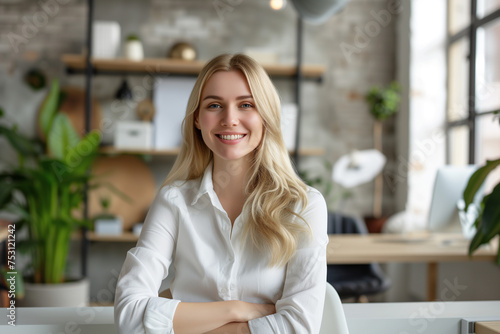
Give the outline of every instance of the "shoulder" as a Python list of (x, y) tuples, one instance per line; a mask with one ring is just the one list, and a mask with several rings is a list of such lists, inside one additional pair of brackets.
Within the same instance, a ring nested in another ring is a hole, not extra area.
[(197, 192), (199, 188), (199, 180), (188, 180), (186, 181), (180, 180), (164, 186), (160, 188), (157, 194), (157, 200), (162, 201), (166, 203), (178, 205), (180, 204), (191, 203)]
[(321, 192), (314, 188), (309, 186), (307, 186), (307, 204), (305, 208), (304, 207), (305, 211), (314, 210), (320, 210), (325, 212), (326, 214), (327, 209), (326, 202)]

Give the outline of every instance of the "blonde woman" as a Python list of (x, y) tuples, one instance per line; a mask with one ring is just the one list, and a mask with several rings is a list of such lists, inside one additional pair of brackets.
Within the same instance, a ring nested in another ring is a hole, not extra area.
[[(149, 211), (137, 245), (128, 252), (117, 284), (115, 303), (115, 322), (121, 333), (298, 333), (317, 334), (321, 325), (326, 279), (327, 209), (323, 197), (317, 190), (308, 187), (296, 176), (283, 141), (280, 128), (280, 102), (276, 91), (264, 69), (248, 56), (238, 54), (217, 56), (203, 68), (195, 84), (189, 100), (183, 126), (183, 142), (180, 153)], [(170, 286), (172, 298), (158, 297), (158, 289), (173, 265), (176, 273)]]

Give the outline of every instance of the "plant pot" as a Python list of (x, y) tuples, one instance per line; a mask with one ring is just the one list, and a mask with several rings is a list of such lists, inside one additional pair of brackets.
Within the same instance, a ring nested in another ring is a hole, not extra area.
[(125, 45), (124, 55), (127, 59), (135, 61), (139, 61), (143, 60), (144, 56), (143, 47), (141, 42), (137, 40), (130, 40), (132, 41), (127, 41)]
[(31, 283), (27, 281), (24, 282), (24, 288), (25, 296), (16, 302), (17, 306), (24, 307), (76, 307), (87, 306), (89, 301), (89, 280), (86, 278), (70, 281), (64, 283), (56, 284), (45, 284)]
[(366, 225), (369, 232), (370, 233), (379, 233), (381, 232), (384, 225), (388, 218), (389, 217), (380, 217), (366, 216), (368, 217), (364, 217), (364, 220)]

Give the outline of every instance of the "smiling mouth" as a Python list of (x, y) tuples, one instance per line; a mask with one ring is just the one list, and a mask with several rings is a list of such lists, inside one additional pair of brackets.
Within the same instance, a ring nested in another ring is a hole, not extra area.
[(236, 135), (227, 135), (217, 134), (216, 136), (221, 139), (228, 140), (237, 140), (242, 138), (246, 136), (247, 135), (242, 134)]

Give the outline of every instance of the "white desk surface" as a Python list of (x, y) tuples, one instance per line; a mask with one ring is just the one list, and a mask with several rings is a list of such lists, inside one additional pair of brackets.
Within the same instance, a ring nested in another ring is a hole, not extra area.
[[(460, 334), (461, 318), (472, 318), (478, 320), (500, 320), (500, 301), (474, 301), (472, 302), (427, 302), (405, 303), (385, 303), (351, 304), (347, 303), (343, 305), (349, 329), (351, 334), (385, 334), (389, 333), (400, 334), (418, 333), (441, 334)], [(113, 307), (84, 307), (80, 308), (16, 308), (17, 327), (7, 326), (7, 320), (8, 309), (4, 308), (0, 309), (0, 332), (8, 334), (45, 334), (50, 333), (111, 334), (115, 333), (113, 322)]]

